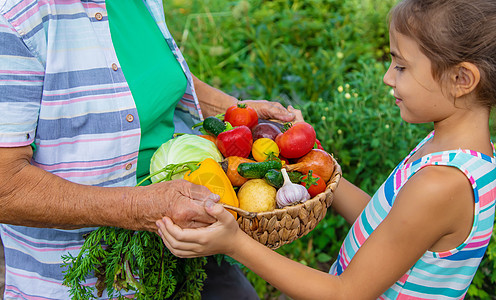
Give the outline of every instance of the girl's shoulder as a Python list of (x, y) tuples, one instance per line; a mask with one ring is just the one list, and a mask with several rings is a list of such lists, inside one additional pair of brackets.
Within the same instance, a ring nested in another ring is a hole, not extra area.
[(412, 176), (404, 185), (397, 196), (392, 210), (406, 217), (411, 216), (414, 211), (416, 216), (421, 219), (425, 226), (438, 232), (437, 240), (434, 245), (430, 250), (436, 251), (456, 248), (463, 242), (471, 228), (474, 214), (474, 194), (472, 185), (465, 174), (458, 169), (448, 166), (436, 166), (432, 165), (421, 169)]
[(435, 163), (433, 164), (425, 165), (413, 174), (410, 177), (405, 183), (404, 188), (408, 186), (414, 187), (417, 195), (432, 194), (442, 195), (443, 194), (451, 194), (452, 191), (458, 191), (464, 187), (467, 187), (471, 192), (472, 188), (471, 185), (467, 178), (466, 174), (458, 169), (448, 164), (444, 165), (440, 165)]

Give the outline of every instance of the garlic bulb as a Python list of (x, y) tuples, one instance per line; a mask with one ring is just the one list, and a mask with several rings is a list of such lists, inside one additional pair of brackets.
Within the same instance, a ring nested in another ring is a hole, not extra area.
[(276, 201), (279, 208), (293, 204), (296, 204), (300, 202), (304, 202), (309, 199), (310, 199), (310, 195), (305, 187), (299, 184), (295, 184), (290, 181), (287, 171), (284, 168), (280, 170), (284, 179), (284, 183), (282, 187), (277, 191), (276, 197)]

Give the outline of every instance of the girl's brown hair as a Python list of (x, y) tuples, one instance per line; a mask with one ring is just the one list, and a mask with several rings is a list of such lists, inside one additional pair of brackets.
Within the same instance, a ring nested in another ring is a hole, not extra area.
[(430, 60), (432, 64), (432, 73), (434, 78), (439, 81), (454, 67), (463, 62), (470, 62), (478, 67), (481, 75), (480, 83), (476, 89), (476, 93), (482, 104), (492, 107), (496, 102), (496, 0), (403, 0), (391, 10), (390, 17), (390, 28), (415, 40), (419, 45), (421, 50)]

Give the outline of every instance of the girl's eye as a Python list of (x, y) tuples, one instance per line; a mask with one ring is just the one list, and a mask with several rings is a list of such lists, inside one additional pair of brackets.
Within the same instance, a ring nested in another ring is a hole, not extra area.
[(395, 66), (394, 69), (400, 72), (404, 71), (405, 69), (405, 67), (397, 66)]

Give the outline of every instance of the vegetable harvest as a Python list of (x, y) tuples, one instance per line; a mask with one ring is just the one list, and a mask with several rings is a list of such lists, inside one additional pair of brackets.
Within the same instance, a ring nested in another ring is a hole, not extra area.
[[(157, 149), (150, 162), (150, 175), (137, 185), (150, 178), (153, 183), (183, 178), (193, 183), (205, 186), (212, 192), (220, 195), (220, 202), (251, 212), (264, 212), (303, 202), (324, 191), (334, 169), (334, 161), (331, 155), (322, 149), (312, 149), (319, 144), (312, 126), (304, 122), (289, 124), (282, 125), (264, 121), (257, 125), (258, 118), (251, 108), (242, 105), (229, 108), (223, 119), (221, 115), (207, 118), (196, 126), (202, 125), (202, 136), (185, 134), (170, 140)], [(157, 234), (151, 232), (137, 231), (108, 227), (101, 227), (87, 235), (85, 242), (77, 256), (67, 255), (62, 258), (67, 268), (63, 283), (69, 287), (73, 299), (95, 299), (93, 288), (84, 285), (88, 273), (93, 272), (98, 279), (96, 286), (99, 297), (105, 289), (109, 296), (122, 299), (121, 290), (133, 290), (137, 299), (198, 299), (206, 276), (204, 269), (206, 258), (180, 259), (171, 254)], [(237, 212), (229, 211), (237, 219)]]

